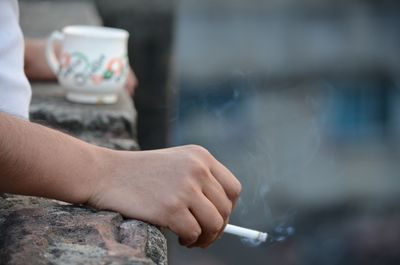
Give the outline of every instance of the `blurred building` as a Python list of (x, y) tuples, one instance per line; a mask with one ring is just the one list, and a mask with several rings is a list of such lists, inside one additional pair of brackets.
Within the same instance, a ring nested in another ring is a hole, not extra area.
[(396, 264), (400, 261), (400, 252), (396, 248), (400, 231), (393, 225), (399, 220), (400, 208), (396, 206), (400, 196), (399, 139), (400, 5), (397, 1), (330, 1), (326, 0), (242, 1), (198, 1), (186, 0), (179, 3), (175, 51), (180, 88), (180, 104), (173, 142), (177, 144), (198, 143), (207, 147), (240, 178), (244, 187), (240, 202), (231, 222), (272, 232), (293, 227), (297, 232), (292, 238), (270, 247), (247, 248), (238, 240), (227, 235), (206, 252), (188, 251), (172, 247), (178, 265), (192, 260), (199, 260), (198, 264)]

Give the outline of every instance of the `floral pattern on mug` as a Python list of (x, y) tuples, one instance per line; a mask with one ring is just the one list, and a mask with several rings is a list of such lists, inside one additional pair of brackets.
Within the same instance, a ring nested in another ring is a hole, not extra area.
[(117, 82), (123, 80), (128, 71), (128, 60), (127, 56), (110, 58), (107, 62), (104, 54), (99, 55), (96, 59), (91, 61), (84, 53), (76, 51), (71, 53), (65, 52), (61, 53), (60, 62), (60, 75), (67, 79), (72, 79), (76, 86), (83, 86), (90, 82), (91, 82), (95, 85), (99, 85), (105, 82), (113, 80)]

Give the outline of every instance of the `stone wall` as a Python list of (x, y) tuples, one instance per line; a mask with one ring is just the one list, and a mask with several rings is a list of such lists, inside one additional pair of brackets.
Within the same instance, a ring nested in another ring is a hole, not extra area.
[(58, 264), (62, 265), (110, 264), (116, 265), (129, 264), (167, 264), (166, 253), (166, 242), (162, 233), (155, 227), (136, 220), (124, 220), (119, 214), (105, 211), (100, 212), (84, 207), (71, 205), (57, 201), (39, 198), (2, 194), (0, 198), (0, 263), (13, 265), (26, 264)]
[[(59, 264), (63, 265), (74, 264), (111, 264), (115, 265), (130, 264), (167, 264), (167, 243), (165, 237), (157, 227), (137, 220), (129, 220), (114, 212), (100, 211), (79, 205), (73, 205), (58, 201), (41, 198), (4, 194), (0, 194), (0, 264)], [(30, 110), (30, 120), (62, 131), (91, 143), (119, 150), (139, 150), (136, 138), (136, 124), (137, 116), (132, 100), (125, 92), (121, 92), (117, 103), (112, 105), (83, 105), (66, 101), (64, 91), (55, 83), (32, 83), (33, 95)], [(99, 20), (91, 1), (20, 1), (21, 9), (21, 23), (25, 34), (31, 37), (44, 37), (53, 30), (69, 24), (98, 24)], [(73, 12), (70, 16), (62, 15)]]

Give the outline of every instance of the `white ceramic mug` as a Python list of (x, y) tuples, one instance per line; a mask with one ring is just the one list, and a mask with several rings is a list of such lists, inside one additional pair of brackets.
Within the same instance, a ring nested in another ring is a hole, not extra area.
[[(60, 84), (66, 91), (66, 96), (68, 100), (81, 103), (89, 103), (94, 104), (99, 103), (109, 104), (117, 102), (118, 91), (123, 88), (126, 82), (129, 70), (129, 65), (127, 53), (127, 45), (129, 34), (126, 30), (105, 27), (93, 26), (67, 26), (61, 31), (55, 31), (48, 37), (46, 54), (49, 65), (56, 75)], [(54, 44), (57, 42), (61, 44), (61, 54), (58, 60), (54, 50)]]

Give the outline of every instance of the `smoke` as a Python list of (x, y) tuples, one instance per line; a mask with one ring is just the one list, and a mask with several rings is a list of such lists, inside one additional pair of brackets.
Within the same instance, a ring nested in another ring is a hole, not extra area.
[[(323, 105), (320, 97), (309, 92), (303, 93), (297, 93), (292, 90), (267, 90), (263, 92), (258, 91), (247, 100), (252, 109), (246, 116), (252, 118), (253, 128), (248, 128), (246, 141), (237, 144), (240, 154), (241, 163), (237, 163), (237, 171), (242, 178), (243, 192), (238, 204), (237, 215), (239, 219), (239, 225), (259, 230), (264, 230), (269, 234), (266, 246), (283, 242), (294, 235), (296, 230), (292, 222), (297, 212), (292, 210), (291, 201), (284, 201), (289, 197), (284, 194), (295, 191), (296, 183), (306, 180), (310, 167), (313, 167), (321, 147), (322, 122), (320, 118), (323, 113)], [(263, 242), (249, 239), (242, 239), (241, 242), (247, 247), (259, 247)]]
[(289, 226), (282, 224), (274, 228), (272, 232), (270, 232), (269, 236), (268, 243), (272, 243), (281, 242), (287, 240), (287, 239), (295, 234), (295, 229), (293, 226)]
[[(238, 71), (233, 73), (232, 80), (214, 85), (208, 85), (204, 88), (195, 90), (197, 94), (187, 94), (187, 100), (182, 100), (182, 109), (186, 112), (191, 112), (193, 118), (185, 129), (191, 132), (191, 141), (204, 145), (241, 180), (243, 188), (242, 194), (232, 218), (232, 223), (249, 228), (265, 231), (270, 235), (267, 243), (275, 243), (282, 242), (295, 234), (295, 229), (290, 220), (293, 216), (291, 209), (292, 202), (288, 200), (294, 192), (298, 192), (296, 187), (309, 179), (310, 167), (314, 167), (320, 151), (321, 141), (321, 117), (325, 107), (319, 95), (310, 90), (305, 90), (301, 92), (296, 88), (286, 86), (273, 89), (249, 73)], [(242, 239), (243, 244), (250, 247), (256, 247), (262, 244), (256, 240)], [(308, 83), (303, 86), (309, 88)]]
[[(275, 228), (271, 231), (269, 231), (267, 240), (266, 242), (267, 246), (277, 243), (283, 242), (295, 234), (295, 229), (293, 226), (282, 224), (275, 226)], [(241, 237), (241, 241), (245, 246), (253, 248), (260, 246), (260, 245), (265, 242), (256, 239), (242, 238)]]
[(241, 241), (245, 246), (253, 248), (260, 246), (263, 242), (259, 240), (256, 239), (242, 238), (241, 237)]

